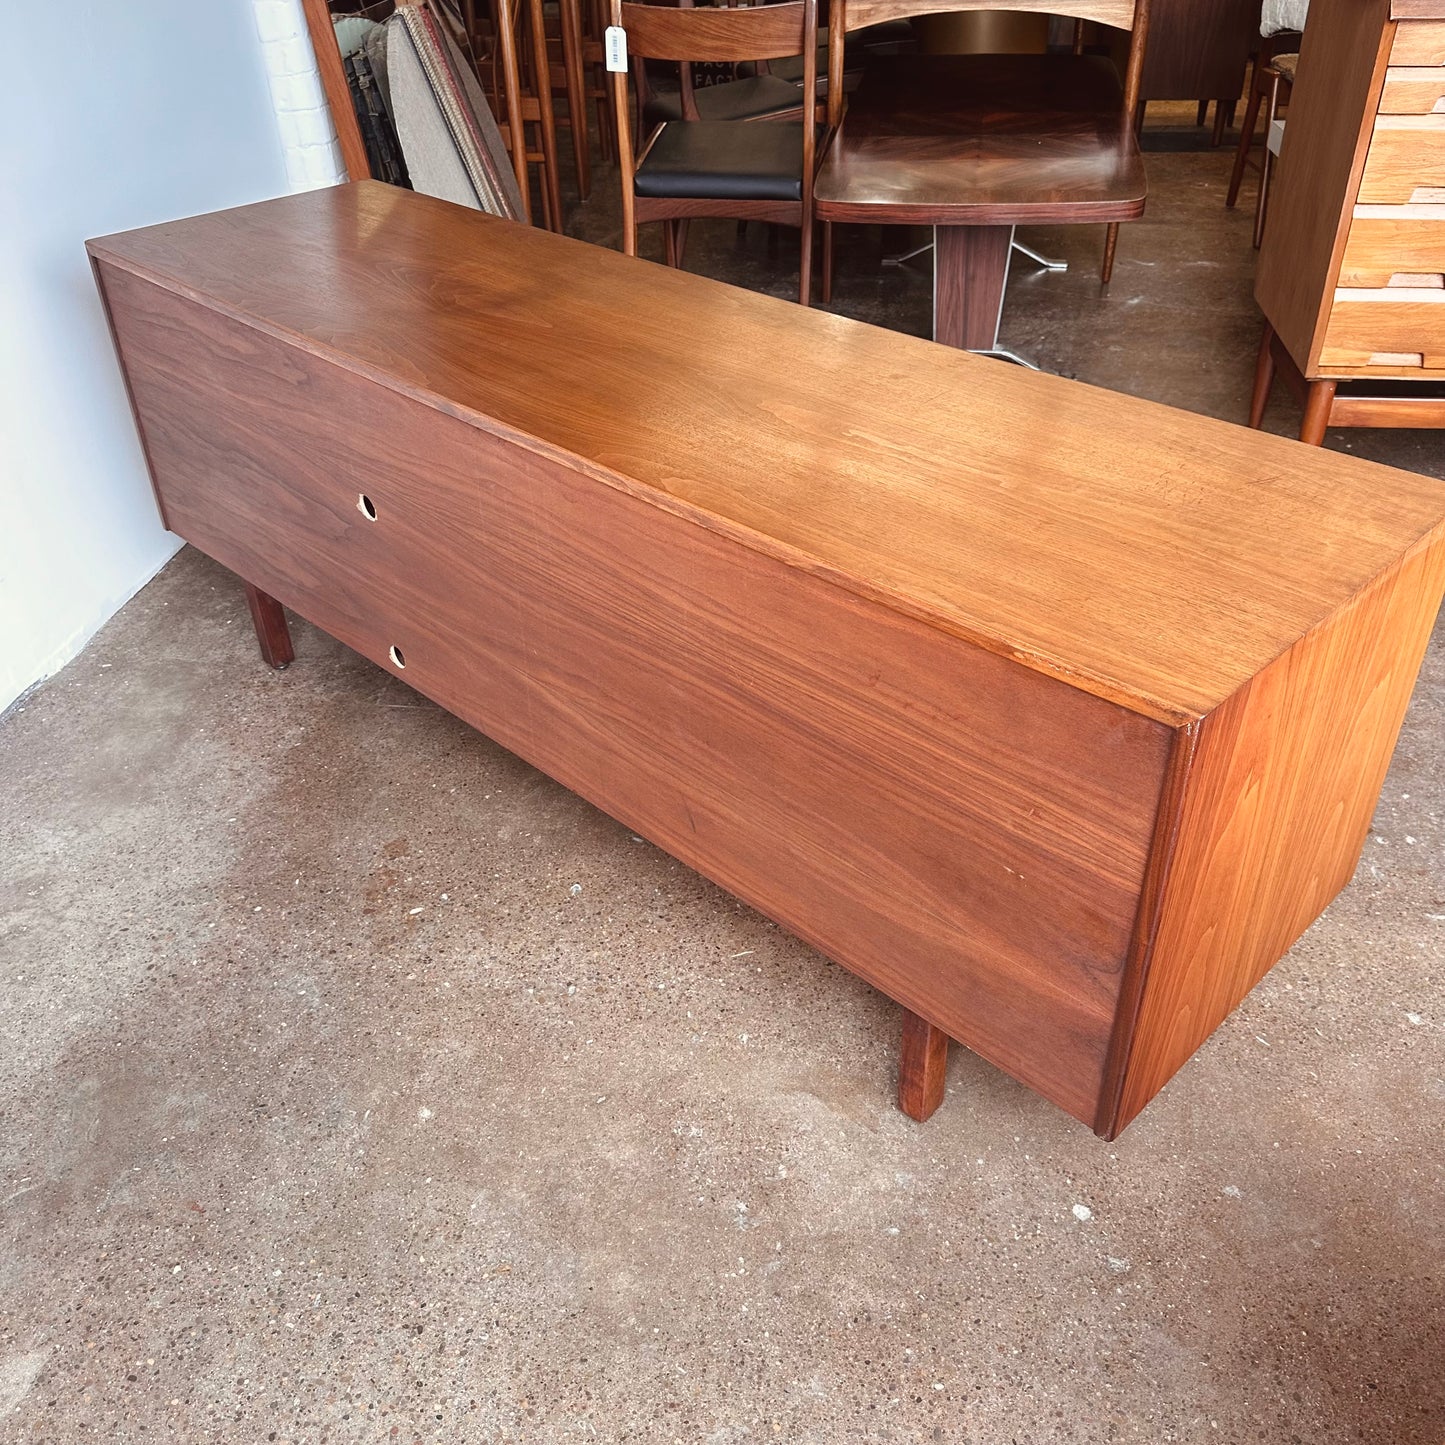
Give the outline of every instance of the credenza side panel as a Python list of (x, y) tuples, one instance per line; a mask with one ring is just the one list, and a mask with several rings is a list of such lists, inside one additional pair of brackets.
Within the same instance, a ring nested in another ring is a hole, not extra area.
[(1116, 1133), (1143, 1108), (1329, 903), (1354, 874), (1445, 586), (1445, 537), (1437, 533), (1363, 591), (1329, 623), (1309, 634), (1204, 721), (1183, 800), (1177, 850), (1164, 887), (1161, 914), (1125, 1077)]
[[(1170, 739), (1167, 728), (921, 624), (595, 479), (123, 272), (101, 269), (169, 523), (186, 539), (382, 666), (399, 646), (408, 682), (1091, 1125)], [(370, 497), (376, 521), (357, 508), (359, 493)]]

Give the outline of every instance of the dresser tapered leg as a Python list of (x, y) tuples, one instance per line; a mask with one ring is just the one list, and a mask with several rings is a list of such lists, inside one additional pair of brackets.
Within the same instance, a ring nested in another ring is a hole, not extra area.
[(909, 1010), (904, 1009), (899, 1077), (899, 1108), (908, 1116), (919, 1122), (927, 1121), (943, 1101), (949, 1038), (942, 1031)]
[(1261, 428), (1275, 374), (1275, 364), (1273, 352), (1274, 334), (1272, 326), (1266, 322), (1258, 355), (1251, 400), (1249, 427), (1256, 429)]
[(245, 590), (262, 657), (269, 666), (278, 670), (286, 668), (295, 657), (288, 627), (281, 604), (267, 594), (246, 582)]
[(1309, 445), (1321, 446), (1324, 441), (1337, 388), (1337, 381), (1314, 379), (1310, 383), (1299, 439)]

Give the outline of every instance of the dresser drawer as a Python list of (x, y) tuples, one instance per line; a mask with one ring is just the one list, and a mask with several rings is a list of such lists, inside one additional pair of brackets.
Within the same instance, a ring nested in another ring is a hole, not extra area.
[[(1337, 284), (1344, 288), (1385, 288), (1391, 286), (1432, 287), (1445, 286), (1445, 204), (1400, 206), (1357, 206), (1352, 218)], [(1401, 277), (1423, 278), (1402, 282)]]
[(1319, 361), (1321, 368), (1333, 369), (1388, 366), (1404, 377), (1414, 372), (1445, 370), (1445, 290), (1398, 288), (1392, 291), (1342, 289), (1336, 292)]
[(1391, 65), (1399, 67), (1445, 66), (1445, 21), (1406, 21), (1398, 25), (1390, 56)]
[(1428, 114), (1438, 112), (1445, 113), (1445, 66), (1417, 67), (1392, 65), (1388, 69), (1379, 107), (1380, 114)]
[(1383, 115), (1377, 116), (1357, 199), (1362, 204), (1403, 205), (1412, 202), (1445, 203), (1445, 114), (1424, 115)]

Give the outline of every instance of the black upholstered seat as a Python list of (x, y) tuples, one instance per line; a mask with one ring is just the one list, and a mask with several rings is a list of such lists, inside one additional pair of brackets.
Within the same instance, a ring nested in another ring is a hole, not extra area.
[(751, 123), (702, 121), (665, 124), (635, 174), (635, 194), (640, 197), (734, 200), (802, 200), (803, 124), (787, 122)]
[[(751, 120), (802, 107), (801, 83), (764, 73), (742, 79), (696, 88), (693, 93), (698, 113), (703, 121), (740, 121)], [(659, 91), (649, 96), (644, 109), (644, 128), (648, 131), (662, 122), (683, 120), (682, 98), (680, 91)]]

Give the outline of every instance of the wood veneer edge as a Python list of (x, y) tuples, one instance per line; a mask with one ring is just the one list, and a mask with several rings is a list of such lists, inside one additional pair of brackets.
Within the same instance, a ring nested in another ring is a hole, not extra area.
[(153, 497), (163, 526), (168, 531), (172, 531), (156, 476), (151, 447), (135, 396), (101, 270), (101, 263), (95, 251), (86, 243), (92, 272), (136, 431)]
[[(1355, 624), (1360, 609), (1383, 605), (1380, 599), (1399, 586), (1402, 577), (1417, 563), (1426, 564), (1418, 592), (1429, 615), (1416, 653), (1412, 679), (1382, 757), (1381, 784), (1397, 743), (1411, 697), (1418, 686), (1420, 669), (1440, 604), (1441, 591), (1445, 584), (1445, 525), (1442, 521), (1369, 580), (1329, 618), (1309, 630), (1214, 711), (1201, 725), (1187, 786), (1177, 799), (1181, 821), (1188, 815), (1197, 789), (1209, 789), (1217, 779), (1216, 766), (1229, 760), (1209, 757), (1210, 740), (1216, 717), (1226, 729), (1239, 709), (1249, 707), (1248, 696), (1274, 668), (1286, 666), (1291, 653), (1308, 648), (1330, 631)], [(1280, 951), (1256, 973), (1254, 979), (1211, 1025), (1195, 1045), (1141, 1100), (1131, 1086), (1139, 1046), (1148, 1047), (1149, 1038), (1141, 1038), (1137, 1025), (1147, 999), (1147, 989), (1141, 988), (1130, 1025), (1126, 1056), (1122, 1061), (1121, 1091), (1104, 1137), (1113, 1139), (1136, 1118), (1239, 1006), (1258, 983), (1296, 945), (1305, 930), (1351, 883), (1378, 799), (1378, 786), (1370, 810), (1364, 817), (1350, 867), (1333, 891)], [(1154, 957), (1138, 980), (1142, 986), (1152, 981)], [(1168, 905), (1168, 877), (1162, 878), (1161, 906)], [(1156, 930), (1163, 924), (1162, 913), (1155, 921)]]
[(1104, 1068), (1098, 1110), (1092, 1127), (1098, 1136), (1109, 1142), (1119, 1133), (1118, 1118), (1134, 1032), (1142, 1004), (1169, 876), (1177, 849), (1183, 814), (1183, 806), (1198, 751), (1200, 737), (1206, 718), (1176, 729), (1165, 771), (1136, 919), (1123, 974), (1112, 1033)]
[(456, 402), (435, 391), (408, 382), (394, 372), (187, 285), (144, 264), (106, 249), (97, 241), (86, 242), (93, 259), (126, 272), (162, 290), (303, 351), (545, 459), (577, 469), (589, 477), (865, 599), (887, 607), (953, 637), (1169, 727), (1186, 726), (1203, 715), (1192, 709), (1179, 707), (1111, 679), (1011, 645), (1002, 638), (930, 608), (904, 595), (872, 584), (773, 537), (664, 492)]

